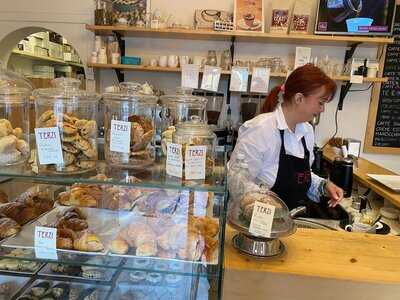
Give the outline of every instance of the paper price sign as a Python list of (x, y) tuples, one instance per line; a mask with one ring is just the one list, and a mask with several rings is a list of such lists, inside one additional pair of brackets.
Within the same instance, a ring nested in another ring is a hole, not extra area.
[(206, 90), (217, 92), (219, 84), (221, 72), (221, 68), (217, 67), (207, 66), (207, 64), (204, 68), (202, 81), (201, 88), (201, 89)]
[(253, 71), (251, 83), (250, 92), (257, 93), (268, 93), (268, 89), (270, 77), (270, 68), (264, 68), (256, 67), (252, 69), (254, 70)]
[(64, 164), (61, 145), (60, 135), (58, 127), (52, 127), (50, 128), (35, 128), (35, 134), (38, 153), (39, 162), (41, 165), (56, 164)]
[(257, 236), (261, 237), (270, 238), (271, 234), (272, 225), (275, 212), (275, 207), (271, 205), (256, 201), (255, 200), (254, 207), (249, 229), (249, 232)]
[(131, 123), (129, 122), (115, 120), (111, 121), (110, 145), (110, 151), (112, 151), (122, 153), (130, 153), (131, 126)]
[(248, 79), (249, 75), (248, 68), (244, 67), (232, 67), (231, 74), (231, 78), (230, 91), (245, 92), (247, 91), (248, 83)]
[(182, 152), (182, 145), (178, 144), (171, 143), (167, 143), (167, 154), (166, 169), (166, 173), (169, 175), (177, 177), (182, 178), (183, 161)]
[(36, 226), (35, 229), (34, 243), (35, 249), (35, 253), (37, 258), (48, 259), (57, 259), (56, 243), (57, 239), (57, 229), (55, 228)]
[(188, 64), (187, 64), (182, 66), (181, 83), (182, 87), (198, 89), (200, 68), (198, 65)]
[(185, 154), (185, 179), (190, 180), (205, 179), (206, 156), (207, 150), (207, 146), (187, 146)]

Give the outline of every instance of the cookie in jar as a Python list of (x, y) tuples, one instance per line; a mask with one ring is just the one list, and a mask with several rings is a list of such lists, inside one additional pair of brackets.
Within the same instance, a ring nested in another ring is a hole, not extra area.
[(155, 147), (154, 143), (155, 131), (155, 114), (157, 101), (157, 97), (148, 95), (143, 95), (138, 93), (135, 83), (121, 83), (119, 92), (104, 94), (105, 112), (105, 157), (108, 164), (115, 167), (126, 168), (139, 169), (147, 167), (153, 164), (155, 159)]
[(28, 81), (21, 76), (13, 72), (0, 68), (0, 166), (6, 166), (19, 164), (27, 161), (30, 152), (29, 141), (29, 104), (32, 87)]
[[(77, 174), (87, 172), (95, 169), (98, 158), (97, 136), (98, 132), (97, 117), (97, 107), (99, 98), (97, 94), (87, 92), (79, 89), (80, 81), (72, 78), (59, 78), (53, 81), (55, 88), (45, 89), (41, 89), (34, 91), (36, 111), (36, 142), (39, 160), (39, 172), (45, 172), (65, 174)], [(50, 133), (57, 133), (53, 143), (49, 145), (43, 146), (43, 136), (38, 132), (45, 132), (42, 130), (46, 130)], [(49, 157), (49, 148), (53, 151)]]

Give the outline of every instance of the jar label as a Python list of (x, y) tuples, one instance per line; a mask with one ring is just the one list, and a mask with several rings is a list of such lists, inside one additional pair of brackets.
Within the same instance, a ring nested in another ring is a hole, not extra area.
[(275, 211), (275, 206), (266, 203), (255, 201), (251, 220), (249, 230), (249, 232), (257, 236), (261, 237), (270, 238)]
[(122, 153), (130, 153), (131, 128), (131, 122), (120, 121), (116, 120), (112, 120), (111, 122), (110, 145), (110, 151)]
[(171, 143), (167, 143), (167, 152), (166, 169), (166, 173), (169, 175), (177, 177), (182, 178), (183, 161), (182, 150), (182, 145), (178, 144)]
[(207, 150), (207, 146), (187, 146), (185, 153), (185, 179), (190, 180), (205, 179), (206, 160)]
[(64, 164), (61, 144), (60, 133), (58, 127), (51, 127), (49, 128), (35, 128), (35, 133), (38, 155), (40, 165), (57, 164)]

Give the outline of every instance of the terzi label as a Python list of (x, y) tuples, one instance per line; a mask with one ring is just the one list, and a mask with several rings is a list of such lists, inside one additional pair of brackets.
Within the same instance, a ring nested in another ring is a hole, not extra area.
[(166, 168), (166, 172), (168, 175), (177, 177), (182, 178), (183, 161), (182, 150), (182, 145), (178, 144), (171, 143), (167, 143), (167, 155)]
[(55, 228), (36, 226), (35, 231), (34, 239), (35, 253), (37, 258), (46, 259), (57, 259), (56, 243), (57, 239), (57, 229)]
[(269, 238), (271, 237), (271, 233), (273, 222), (275, 211), (275, 207), (271, 205), (256, 201), (255, 200), (253, 212), (250, 224), (249, 232), (256, 236), (262, 237)]
[(200, 179), (205, 179), (206, 158), (207, 150), (207, 146), (187, 146), (185, 153), (185, 179), (191, 180)]
[(52, 127), (50, 128), (35, 128), (35, 134), (38, 153), (39, 162), (41, 165), (56, 164), (64, 164), (61, 145), (60, 135), (58, 127)]
[(122, 153), (130, 153), (131, 128), (131, 123), (129, 122), (115, 120), (111, 121), (110, 145), (110, 151)]

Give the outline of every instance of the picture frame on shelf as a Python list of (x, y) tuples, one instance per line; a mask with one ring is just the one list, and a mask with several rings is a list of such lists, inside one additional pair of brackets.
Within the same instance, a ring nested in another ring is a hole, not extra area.
[(113, 8), (113, 24), (128, 25), (138, 27), (145, 27), (148, 17), (147, 17), (151, 12), (151, 0), (112, 0)]
[(264, 7), (263, 0), (234, 0), (234, 22), (236, 31), (247, 32), (264, 32)]

